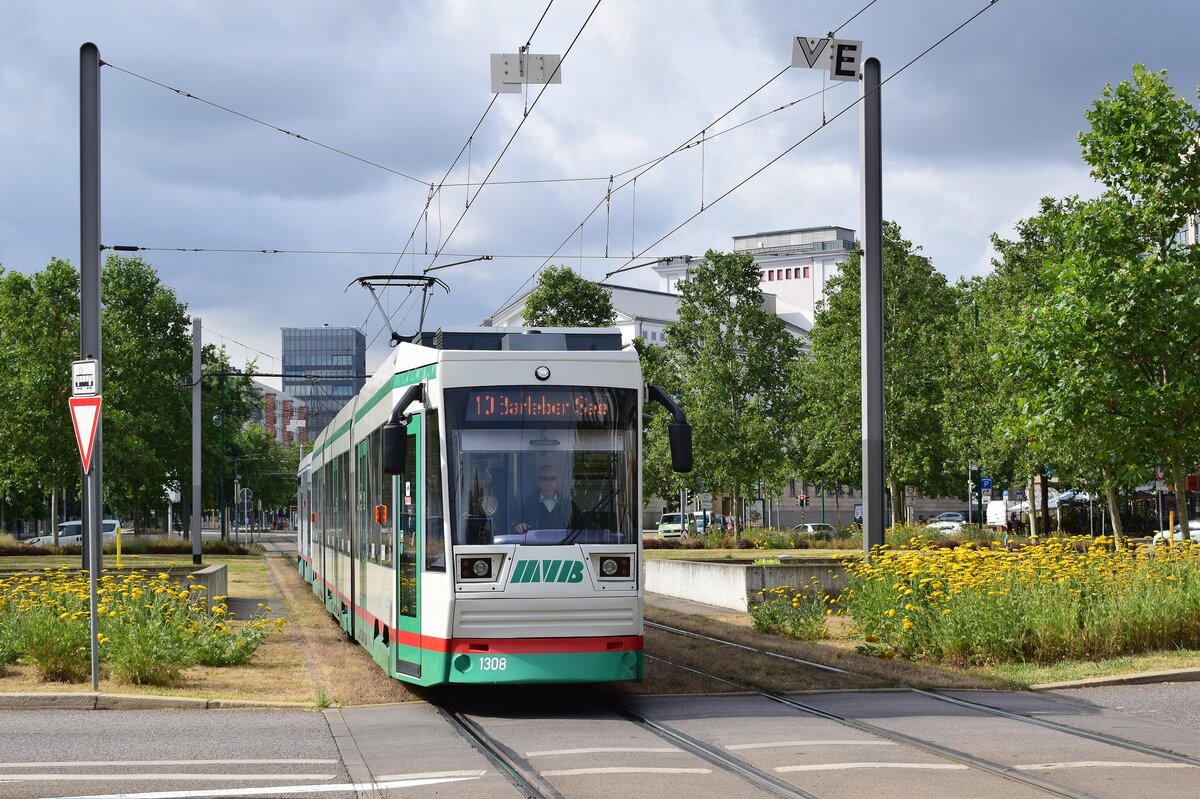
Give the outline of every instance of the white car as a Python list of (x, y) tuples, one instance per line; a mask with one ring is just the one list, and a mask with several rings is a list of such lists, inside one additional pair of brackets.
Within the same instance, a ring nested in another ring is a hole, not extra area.
[(936, 519), (922, 529), (932, 533), (946, 535), (954, 534), (962, 531), (963, 521), (939, 520)]
[[(82, 535), (82, 525), (80, 520), (64, 522), (60, 524), (58, 530), (58, 542), (60, 546), (75, 545), (81, 545)], [(114, 519), (104, 519), (102, 523), (102, 537), (104, 541), (115, 540), (118, 533), (122, 528), (121, 522)], [(54, 535), (46, 535), (31, 539), (28, 543), (38, 546), (54, 545)]]
[[(1200, 541), (1200, 519), (1189, 519), (1189, 531), (1191, 540), (1194, 542)], [(1183, 542), (1182, 529), (1181, 524), (1176, 524), (1173, 530), (1172, 538), (1175, 542)], [(1160, 531), (1155, 533), (1152, 539), (1152, 544), (1167, 541), (1167, 531)]]
[(836, 531), (833, 525), (825, 523), (805, 523), (794, 526), (793, 530), (810, 535), (814, 535), (826, 540), (831, 540), (835, 537)]

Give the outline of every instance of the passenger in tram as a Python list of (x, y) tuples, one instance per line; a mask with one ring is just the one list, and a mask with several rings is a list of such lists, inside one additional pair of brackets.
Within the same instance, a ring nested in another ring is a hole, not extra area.
[(515, 532), (522, 534), (531, 529), (568, 529), (571, 525), (574, 510), (572, 501), (565, 494), (559, 492), (557, 470), (551, 464), (545, 464), (537, 469), (538, 494), (523, 503), (519, 519), (514, 526)]

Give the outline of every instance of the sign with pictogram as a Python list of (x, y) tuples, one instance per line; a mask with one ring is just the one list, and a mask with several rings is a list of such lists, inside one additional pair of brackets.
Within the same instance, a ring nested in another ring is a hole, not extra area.
[(840, 40), (827, 37), (807, 37), (793, 36), (792, 67), (823, 69), (828, 71), (831, 79), (842, 81), (857, 81), (862, 54), (862, 40)]
[(102, 400), (101, 396), (69, 398), (69, 407), (84, 474), (90, 473), (91, 460), (96, 431), (99, 423)]
[(97, 384), (98, 362), (94, 359), (87, 359), (72, 362), (72, 396), (95, 396), (97, 392)]

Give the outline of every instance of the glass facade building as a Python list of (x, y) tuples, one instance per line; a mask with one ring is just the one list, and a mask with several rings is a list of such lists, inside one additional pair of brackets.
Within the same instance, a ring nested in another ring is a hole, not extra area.
[(365, 382), (365, 336), (356, 328), (322, 327), (282, 328), (283, 391), (306, 403), (308, 436), (310, 441), (325, 428), (341, 408), (361, 389)]

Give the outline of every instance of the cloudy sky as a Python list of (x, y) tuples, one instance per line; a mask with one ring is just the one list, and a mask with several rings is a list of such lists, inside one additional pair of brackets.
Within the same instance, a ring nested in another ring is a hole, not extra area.
[[(473, 326), (523, 289), (544, 263), (566, 264), (591, 277), (660, 256), (730, 248), (733, 235), (824, 224), (859, 228), (858, 109), (834, 117), (858, 98), (858, 85), (829, 82), (820, 71), (787, 68), (794, 34), (858, 39), (889, 77), (988, 4), (986, 0), (612, 0), (365, 0), (361, 2), (206, 0), (73, 2), (0, 0), (0, 265), (33, 272), (57, 256), (79, 263), (78, 132), (79, 47), (94, 41), (108, 66), (102, 69), (102, 241), (137, 246), (205, 326), (206, 340), (225, 342), (235, 363), (257, 358), (259, 371), (279, 371), (280, 326), (360, 326), (371, 345), (368, 368), (382, 360), (387, 334), (366, 290), (348, 284), (361, 274), (418, 274), (431, 265), (491, 254), (495, 259), (437, 271), (451, 292), (433, 299), (426, 327)], [(989, 237), (1034, 212), (1040, 196), (1093, 193), (1075, 138), (1105, 84), (1127, 79), (1135, 62), (1166, 71), (1176, 92), (1194, 101), (1200, 77), (1200, 3), (1188, 0), (999, 0), (980, 16), (884, 85), (884, 210), (950, 279), (990, 269)], [(528, 41), (534, 53), (565, 54), (560, 85), (492, 97), (488, 54), (515, 52)], [(416, 329), (415, 304), (395, 289), (384, 300), (401, 334)], [(654, 272), (641, 268), (613, 279), (626, 285), (657, 287)], [(311, 253), (177, 252), (178, 248), (303, 250)], [(642, 172), (639, 167), (701, 138), (705, 140)], [(791, 152), (732, 193), (732, 188), (803, 139)], [(444, 184), (427, 205), (431, 184)]]

